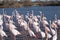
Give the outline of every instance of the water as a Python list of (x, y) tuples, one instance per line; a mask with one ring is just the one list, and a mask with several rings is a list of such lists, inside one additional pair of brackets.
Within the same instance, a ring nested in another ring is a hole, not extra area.
[[(15, 8), (4, 8), (6, 12), (7, 12), (7, 14), (11, 15), (13, 10), (17, 9), (17, 10), (20, 14), (24, 14), (24, 15), (28, 12), (26, 11), (30, 11), (30, 14), (33, 9), (34, 11), (34, 15), (40, 14), (39, 13), (39, 11), (42, 11), (48, 19), (52, 19), (54, 16), (56, 14), (60, 20), (60, 6), (35, 6), (29, 7), (25, 6), (27, 7)], [(3, 8), (0, 8), (0, 12), (2, 15), (2, 10)]]

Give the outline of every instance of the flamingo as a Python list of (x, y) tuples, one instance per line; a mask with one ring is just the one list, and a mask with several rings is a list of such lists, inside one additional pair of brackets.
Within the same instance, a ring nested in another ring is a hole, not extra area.
[(27, 22), (23, 20), (23, 22), (22, 20), (20, 26), (23, 26), (25, 30), (27, 30), (30, 36), (32, 36), (36, 37), (36, 36), (33, 31), (29, 28)]
[(23, 26), (25, 30), (28, 30), (28, 26), (26, 21), (22, 21), (20, 25), (21, 26)]
[(47, 19), (44, 15), (43, 13), (42, 15), (42, 11), (38, 11), (40, 12), (40, 19), (41, 23), (43, 20), (45, 24), (48, 25), (50, 24), (45, 20)]
[(17, 10), (15, 10), (16, 14), (15, 17), (17, 21), (18, 24), (20, 24), (20, 22), (22, 19), (22, 15), (19, 14)]
[[(54, 22), (58, 25), (60, 26), (60, 19), (57, 19), (57, 15), (55, 13), (55, 18)], [(58, 28), (57, 25), (56, 27)]]
[[(36, 35), (34, 33), (29, 27), (27, 23), (22, 17), (22, 16), (19, 15), (17, 21), (18, 19), (18, 22), (20, 25), (21, 26), (27, 31), (28, 31), (29, 35), (31, 36), (31, 35), (35, 37), (34, 35)], [(19, 16), (20, 16), (20, 17), (19, 18)], [(16, 18), (17, 18), (17, 17), (16, 16)]]
[[(55, 27), (52, 25), (54, 27), (54, 29), (51, 28), (51, 21), (50, 21), (50, 28), (53, 35), (53, 36), (52, 40), (57, 40), (57, 29), (55, 29), (56, 27)], [(55, 25), (56, 25), (56, 24)], [(55, 29), (55, 30), (54, 29)]]
[[(39, 21), (37, 17), (38, 16), (33, 16), (32, 14), (32, 18), (29, 18), (27, 15), (26, 17), (29, 21), (30, 24), (33, 24), (33, 27), (37, 33), (40, 32), (43, 38), (45, 37), (45, 33), (42, 31), (41, 30), (39, 26), (38, 20)], [(32, 13), (33, 15), (33, 12)], [(40, 16), (39, 15), (39, 17), (40, 17)], [(33, 22), (33, 20), (34, 20), (34, 21)]]
[(41, 29), (39, 27), (39, 23), (35, 22), (33, 22), (33, 27), (37, 33), (41, 31)]
[(43, 21), (45, 25), (49, 25), (49, 23), (44, 19), (46, 18), (42, 17), (42, 21)]
[[(9, 26), (12, 33), (16, 36), (17, 35), (21, 35), (21, 34), (17, 29), (16, 31), (17, 27), (12, 23), (14, 23), (13, 20), (8, 20), (9, 22)], [(12, 16), (13, 16), (13, 15), (12, 14)], [(15, 34), (15, 32), (16, 32), (16, 33)]]
[(3, 16), (1, 14), (0, 16), (0, 25), (4, 24), (3, 23), (3, 18), (2, 20)]
[(12, 23), (14, 23), (11, 19), (7, 20), (10, 22), (8, 23), (9, 22), (5, 22), (5, 24), (8, 29), (11, 33), (11, 38), (13, 38), (13, 40), (16, 40), (16, 36), (18, 35), (22, 35), (21, 34), (17, 29), (17, 27)]
[[(36, 21), (35, 24), (34, 24), (36, 28), (37, 30), (38, 28), (38, 30), (41, 34), (42, 36), (42, 38), (46, 37), (45, 33), (43, 31), (42, 32), (38, 26), (38, 23)], [(48, 38), (51, 38), (51, 36), (48, 32), (47, 34)], [(48, 27), (44, 27), (49, 31), (50, 33), (50, 29)], [(46, 23), (44, 20), (45, 26), (47, 21), (47, 25), (48, 24), (47, 20)], [(36, 27), (36, 26), (37, 26), (38, 27)]]
[[(4, 40), (3, 36), (4, 37), (8, 37), (7, 36), (3, 29), (1, 27), (0, 30), (0, 40)], [(2, 27), (3, 27), (3, 26), (2, 25)]]
[(52, 40), (57, 40), (57, 34), (54, 35)]
[[(20, 22), (19, 22), (22, 18), (21, 14), (20, 16), (17, 10), (15, 9), (16, 14), (13, 13), (15, 12), (12, 13), (16, 19), (16, 20), (20, 25)], [(19, 21), (19, 19), (20, 19), (20, 20)]]
[(50, 22), (50, 28), (53, 35), (55, 35), (56, 31), (55, 30), (51, 28), (52, 26), (51, 21), (48, 22)]
[(44, 22), (43, 25), (45, 27), (45, 31), (47, 36), (47, 38), (51, 38), (52, 36), (47, 32), (50, 32), (50, 30), (46, 25)]
[(45, 32), (47, 36), (46, 35), (46, 40), (47, 40), (52, 37), (51, 34), (47, 33), (51, 31), (50, 30), (46, 25), (49, 25), (45, 18), (44, 19), (44, 14), (42, 17), (42, 23), (45, 29)]
[(56, 15), (55, 16), (55, 20), (57, 21), (57, 25), (55, 21), (54, 20), (54, 24), (52, 24), (52, 28), (56, 29), (55, 30), (55, 36), (54, 34), (52, 40), (57, 40), (57, 30), (58, 26), (57, 28), (58, 21)]
[(4, 32), (2, 28), (4, 26), (1, 26), (0, 29), (0, 34), (2, 37), (6, 36), (7, 37), (6, 33)]
[(4, 15), (0, 15), (0, 34), (2, 37), (6, 36), (7, 37), (6, 33), (3, 31), (3, 24), (2, 26), (3, 22), (3, 18), (2, 20), (3, 16)]
[[(16, 30), (18, 28), (13, 23), (15, 23), (12, 21), (10, 16), (8, 17), (7, 16), (4, 16), (7, 17), (9, 19), (8, 21), (9, 21), (9, 23), (5, 23), (6, 24), (6, 26), (9, 26), (9, 31), (11, 31), (13, 33), (14, 36), (21, 34), (18, 30)], [(10, 17), (10, 18), (9, 17)]]
[[(35, 16), (33, 16), (33, 19), (28, 18), (31, 25), (32, 23), (33, 25), (33, 27), (37, 33), (40, 32), (42, 37), (45, 38), (45, 33), (40, 29), (39, 24), (37, 21), (38, 21), (37, 17)], [(34, 17), (35, 17), (35, 18), (34, 19)], [(36, 21), (33, 21), (34, 20)]]
[(50, 30), (43, 22), (43, 26), (45, 27), (45, 32), (47, 36), (45, 37), (47, 37), (46, 40), (49, 40), (47, 39), (53, 37), (47, 32), (50, 32)]

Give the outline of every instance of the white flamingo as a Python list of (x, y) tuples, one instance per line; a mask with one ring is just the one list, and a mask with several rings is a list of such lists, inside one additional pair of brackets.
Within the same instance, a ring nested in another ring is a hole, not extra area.
[(0, 34), (2, 37), (6, 36), (7, 37), (6, 33), (4, 32), (2, 28), (4, 26), (1, 26), (0, 29)]
[(33, 27), (37, 33), (41, 31), (38, 25), (40, 25), (36, 22), (33, 22)]
[(49, 24), (46, 20), (47, 19), (44, 15), (44, 13), (43, 15), (41, 11), (39, 11), (40, 13), (40, 20), (42, 23), (42, 19), (46, 25), (50, 25)]
[[(14, 23), (13, 20), (9, 20), (9, 26), (12, 33), (16, 36), (17, 35), (21, 35), (21, 34), (17, 29), (16, 31), (17, 27), (12, 23)], [(13, 16), (13, 15), (12, 14), (12, 16)]]
[[(33, 24), (33, 28), (34, 27), (38, 25), (40, 24), (36, 22), (39, 20), (35, 17), (37, 16), (33, 16), (32, 18), (29, 18), (27, 15), (26, 17), (29, 21), (30, 24)], [(34, 20), (36, 21), (33, 21)], [(35, 29), (36, 29), (36, 28), (35, 27)]]
[[(41, 30), (39, 26), (39, 23), (36, 21), (40, 21), (37, 19), (37, 16), (33, 16), (33, 11), (32, 13), (32, 18), (29, 18), (27, 15), (26, 17), (29, 21), (30, 24), (33, 24), (33, 27), (37, 33), (40, 32), (42, 37), (45, 38), (45, 33), (42, 31)], [(40, 17), (40, 16), (39, 15), (39, 17)], [(34, 20), (34, 21), (33, 22), (33, 20)]]
[[(50, 25), (49, 24), (46, 20), (45, 18), (47, 18), (43, 16), (45, 15), (43, 13), (41, 20), (42, 18), (42, 22), (46, 27), (46, 25)], [(48, 27), (45, 28), (49, 31), (50, 31)]]
[[(28, 18), (31, 25), (32, 23), (33, 25), (33, 27), (37, 33), (40, 32), (42, 37), (45, 38), (45, 33), (42, 31), (41, 30), (39, 26), (39, 23), (37, 22), (38, 20), (36, 16), (33, 16), (31, 20), (31, 18)], [(34, 17), (35, 17), (35, 18), (34, 19)], [(33, 21), (34, 20), (36, 21)]]
[(0, 15), (0, 25), (4, 24), (3, 23), (3, 15)]
[[(39, 31), (41, 34), (42, 38), (45, 38), (46, 35), (45, 34), (38, 26)], [(41, 21), (41, 16), (38, 15), (37, 17), (40, 18), (40, 23)], [(40, 13), (41, 13), (41, 12), (40, 11)], [(37, 23), (37, 25), (38, 25), (38, 24)], [(40, 26), (40, 25), (39, 24), (39, 26)]]
[(43, 16), (42, 21), (43, 21), (45, 25), (49, 25), (49, 24), (45, 19)]
[(21, 34), (17, 29), (16, 31), (16, 26), (10, 22), (9, 25), (10, 30), (13, 34), (13, 35), (17, 36), (15, 35), (21, 35)]
[(56, 24), (55, 20), (54, 22), (53, 27), (55, 30), (55, 35), (53, 35), (53, 39), (51, 40), (57, 40), (57, 30), (58, 26), (56, 25), (58, 24), (59, 26), (57, 16), (55, 14), (55, 19), (57, 22), (58, 23)]
[[(36, 31), (41, 33), (42, 38), (45, 38), (46, 36), (44, 32), (40, 30), (39, 25), (38, 27), (39, 23), (36, 22), (36, 21), (34, 22), (33, 23), (34, 27), (36, 30)], [(51, 36), (48, 32), (47, 34), (48, 38), (51, 38)], [(46, 23), (44, 20), (44, 24), (47, 25), (48, 24), (47, 20)], [(47, 27), (44, 27), (49, 31), (51, 30)], [(37, 18), (36, 17), (36, 19), (37, 19)]]
[(27, 23), (22, 17), (22, 16), (17, 19), (19, 24), (21, 25), (19, 26), (21, 26), (26, 30), (27, 30), (30, 36), (34, 36), (35, 38), (36, 35), (34, 33), (29, 27)]
[(25, 30), (28, 30), (28, 26), (26, 21), (21, 21), (20, 27), (21, 26), (23, 26)]
[[(52, 40), (57, 40), (57, 29), (55, 29), (56, 27), (54, 27), (56, 24), (52, 24), (52, 26), (51, 26), (51, 21), (50, 21), (50, 28), (53, 35), (53, 36)], [(52, 26), (53, 26), (54, 29), (52, 29)], [(55, 30), (54, 30), (55, 29)]]
[(5, 14), (5, 18), (6, 16), (9, 20), (8, 19), (9, 23), (5, 23), (7, 27), (8, 25), (9, 27), (9, 31), (11, 31), (14, 36), (18, 35), (22, 35), (21, 34), (17, 29), (16, 31), (17, 27), (12, 23), (14, 23), (11, 19), (10, 21), (11, 17), (12, 16), (8, 16), (8, 18)]
[(50, 32), (50, 30), (43, 21), (43, 26), (45, 27), (45, 31), (46, 33), (47, 31), (46, 36), (47, 34), (47, 38), (51, 38), (52, 37), (48, 32)]
[(41, 31), (40, 31), (42, 38), (45, 38), (46, 37), (45, 32)]
[(57, 40), (57, 34), (54, 35), (52, 40)]
[(7, 37), (6, 33), (3, 31), (3, 25), (2, 27), (3, 22), (3, 18), (2, 20), (3, 16), (1, 14), (0, 16), (0, 34), (2, 37), (6, 36)]
[(47, 37), (46, 40), (47, 40), (52, 37), (48, 32), (50, 32), (50, 29), (45, 25), (49, 25), (47, 21), (45, 19), (43, 14), (42, 21), (42, 23), (45, 29), (45, 32), (47, 36), (45, 37)]
[(26, 21), (23, 20), (23, 22), (22, 20), (20, 25), (24, 27), (24, 29), (28, 31), (29, 35), (32, 36), (36, 37), (36, 35), (34, 33), (29, 27)]
[(55, 35), (56, 31), (53, 29), (52, 28), (51, 20), (50, 22), (49, 20), (50, 24), (50, 28), (53, 35)]

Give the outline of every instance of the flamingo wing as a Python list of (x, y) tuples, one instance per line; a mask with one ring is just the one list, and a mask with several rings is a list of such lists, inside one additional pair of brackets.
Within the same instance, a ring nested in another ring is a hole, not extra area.
[(44, 39), (46, 37), (45, 33), (42, 31), (41, 30), (41, 35)]
[(52, 37), (49, 33), (47, 34), (48, 38), (51, 38)]
[(57, 40), (57, 34), (53, 36), (52, 40)]
[(11, 31), (13, 34), (13, 35), (17, 36), (15, 35), (20, 35), (21, 33), (15, 29), (11, 29)]
[(58, 25), (60, 25), (60, 20), (57, 21)]
[(15, 28), (13, 29), (18, 28), (16, 26), (10, 23), (9, 26), (11, 28)]
[(30, 36), (32, 37), (36, 37), (36, 36), (32, 30), (28, 30)]
[(0, 30), (0, 31), (2, 37), (6, 36), (7, 37), (6, 33), (2, 30)]
[(56, 33), (56, 31), (55, 30), (51, 28), (51, 31), (54, 36)]

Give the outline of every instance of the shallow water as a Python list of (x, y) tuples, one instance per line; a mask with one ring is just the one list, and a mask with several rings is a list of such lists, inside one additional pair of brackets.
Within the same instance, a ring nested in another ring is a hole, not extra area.
[[(54, 17), (55, 13), (59, 19), (60, 17), (60, 6), (35, 6), (29, 7), (25, 6), (27, 7), (15, 8), (4, 8), (5, 10), (7, 14), (11, 15), (13, 10), (17, 9), (17, 11), (21, 14), (25, 15), (27, 12), (28, 11), (30, 11), (30, 14), (33, 9), (34, 11), (34, 15), (39, 14), (39, 11), (42, 11), (48, 19), (52, 19)], [(2, 14), (3, 13), (2, 10), (3, 8), (0, 8), (0, 13)]]

